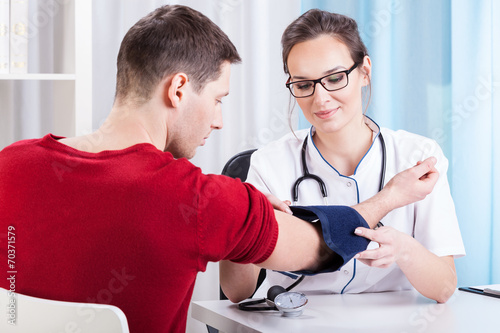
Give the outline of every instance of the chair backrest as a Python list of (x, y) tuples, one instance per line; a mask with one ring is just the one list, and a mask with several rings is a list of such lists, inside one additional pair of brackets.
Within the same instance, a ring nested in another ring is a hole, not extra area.
[(230, 159), (228, 161), (225, 165), (221, 173), (230, 177), (234, 178), (238, 178), (242, 181), (246, 180), (250, 164), (251, 156), (257, 149), (250, 149), (252, 150), (247, 150), (239, 153), (234, 156)]
[(34, 332), (41, 333), (55, 333), (70, 332), (93, 333), (129, 333), (128, 324), (124, 313), (117, 306), (97, 304), (67, 302), (51, 300), (33, 297), (11, 292), (0, 287), (0, 328), (0, 332), (5, 333), (9, 332), (22, 333)]
[[(229, 176), (233, 178), (238, 178), (242, 181), (246, 181), (251, 159), (251, 155), (258, 149), (251, 149), (239, 153), (230, 158), (224, 167), (221, 173), (225, 175)], [(261, 285), (266, 276), (266, 269), (261, 269), (258, 279), (257, 286), (255, 290)], [(220, 288), (220, 299), (223, 300), (228, 298), (226, 296)]]

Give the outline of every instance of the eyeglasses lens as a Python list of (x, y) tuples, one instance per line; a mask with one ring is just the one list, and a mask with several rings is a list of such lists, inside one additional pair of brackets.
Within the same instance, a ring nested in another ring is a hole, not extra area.
[[(326, 90), (331, 91), (338, 90), (344, 88), (347, 84), (347, 74), (343, 72), (339, 73), (335, 73), (331, 75), (325, 77), (320, 80), (321, 84)], [(315, 82), (311, 80), (312, 81), (301, 81), (294, 83), (290, 84), (290, 89), (295, 97), (304, 97), (311, 96), (314, 92), (315, 86)]]
[(346, 73), (335, 73), (321, 80), (321, 84), (328, 90), (332, 91), (333, 90), (341, 89), (347, 85), (347, 77)]

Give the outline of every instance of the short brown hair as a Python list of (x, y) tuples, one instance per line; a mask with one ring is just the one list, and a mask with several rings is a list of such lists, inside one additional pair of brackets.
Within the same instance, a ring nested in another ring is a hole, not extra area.
[(166, 5), (157, 9), (141, 19), (129, 29), (121, 44), (117, 60), (117, 71), (116, 98), (131, 99), (136, 103), (141, 104), (149, 100), (155, 87), (163, 78), (176, 73), (183, 72), (187, 74), (196, 91), (200, 92), (206, 83), (216, 80), (221, 75), (221, 67), (223, 62), (236, 63), (242, 61), (235, 47), (226, 34), (214, 23), (207, 17), (199, 12), (188, 7), (179, 5)]

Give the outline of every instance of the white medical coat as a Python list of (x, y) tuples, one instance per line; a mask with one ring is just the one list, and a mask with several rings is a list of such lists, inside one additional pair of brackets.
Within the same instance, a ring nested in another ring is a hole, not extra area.
[[(374, 133), (374, 139), (371, 147), (359, 163), (353, 175), (343, 176), (325, 160), (315, 146), (311, 136), (314, 132), (314, 128), (297, 131), (269, 144), (255, 152), (252, 156), (247, 181), (264, 193), (272, 193), (281, 200), (292, 200), (291, 189), (296, 179), (303, 175), (301, 163), (301, 148), (305, 137), (309, 135), (306, 153), (306, 160), (309, 172), (322, 178), (326, 185), (328, 193), (327, 204), (332, 205), (345, 205), (352, 206), (373, 196), (378, 192), (380, 180), (382, 159), (382, 147), (378, 136), (380, 127), (366, 116), (366, 123)], [(456, 258), (465, 255), (465, 251), (447, 178), (448, 161), (437, 143), (433, 140), (401, 130), (394, 131), (382, 127), (381, 131), (386, 145), (386, 183), (397, 173), (413, 166), (419, 161), (434, 155), (437, 159), (436, 167), (439, 172), (439, 178), (432, 192), (423, 200), (392, 211), (380, 221), (386, 226), (390, 226), (412, 236), (427, 249), (438, 256), (452, 255)], [(301, 291), (320, 291), (330, 293), (351, 293), (389, 291), (411, 289), (411, 285), (400, 269), (395, 263), (387, 268), (372, 268), (353, 258), (338, 271), (306, 277), (294, 290)], [(299, 187), (298, 205), (323, 205), (324, 203), (317, 181), (312, 180), (304, 180)], [(264, 297), (269, 287), (279, 285), (286, 287), (295, 281), (284, 274), (268, 270), (266, 279), (254, 297)], [(370, 242), (368, 249), (378, 247), (378, 243)]]

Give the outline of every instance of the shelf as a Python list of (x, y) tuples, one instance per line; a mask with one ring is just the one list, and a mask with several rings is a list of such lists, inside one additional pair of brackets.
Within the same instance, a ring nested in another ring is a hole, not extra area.
[[(43, 136), (48, 133), (69, 137), (92, 133), (92, 0), (49, 0), (47, 5), (47, 0), (29, 0), (30, 6), (29, 18), (33, 28), (28, 30), (34, 35), (28, 57), (33, 65), (31, 73), (10, 73), (0, 74), (0, 149), (18, 140)], [(34, 116), (27, 127), (23, 123), (28, 114)], [(48, 49), (44, 45), (44, 41), (51, 41)], [(54, 7), (48, 6), (53, 2)]]
[(0, 80), (53, 80), (70, 81), (75, 80), (76, 77), (75, 74), (53, 74), (29, 73), (27, 74), (0, 74)]

